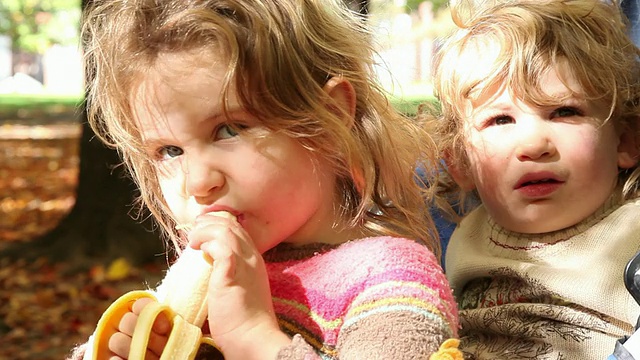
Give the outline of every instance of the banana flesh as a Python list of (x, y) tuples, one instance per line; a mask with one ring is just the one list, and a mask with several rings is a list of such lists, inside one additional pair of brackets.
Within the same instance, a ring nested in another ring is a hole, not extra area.
[[(207, 318), (207, 294), (209, 278), (212, 270), (212, 260), (201, 251), (186, 248), (171, 268), (162, 282), (167, 297), (159, 303), (154, 295), (146, 291), (132, 291), (125, 294), (112, 303), (100, 318), (94, 335), (93, 352), (92, 360), (101, 360), (109, 358), (108, 342), (111, 336), (118, 331), (120, 321), (125, 314), (131, 311), (134, 302), (139, 299), (147, 297), (157, 300), (145, 306), (139, 316), (133, 334), (128, 359), (139, 360), (144, 359), (152, 327), (156, 319), (160, 314), (164, 313), (172, 324), (172, 329), (169, 335), (168, 341), (160, 358), (162, 360), (193, 360), (202, 344), (215, 345), (211, 339), (203, 336), (201, 329)], [(218, 212), (214, 215), (235, 219), (229, 212)]]

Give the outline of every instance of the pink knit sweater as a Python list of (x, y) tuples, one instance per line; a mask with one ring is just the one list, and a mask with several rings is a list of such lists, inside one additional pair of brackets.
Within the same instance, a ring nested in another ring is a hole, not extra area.
[[(293, 337), (293, 344), (280, 351), (278, 359), (405, 359), (428, 358), (429, 354), (436, 352), (443, 341), (457, 336), (458, 323), (457, 308), (447, 281), (437, 259), (426, 247), (410, 240), (390, 237), (373, 237), (336, 245), (317, 244), (300, 247), (282, 244), (264, 254), (276, 313), (282, 329)], [(79, 350), (73, 360), (82, 358)]]

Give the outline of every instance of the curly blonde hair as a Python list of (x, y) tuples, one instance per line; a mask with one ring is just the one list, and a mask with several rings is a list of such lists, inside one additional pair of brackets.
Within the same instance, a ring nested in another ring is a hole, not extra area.
[[(467, 172), (469, 167), (463, 130), (465, 115), (465, 104), (489, 93), (489, 89), (504, 88), (523, 101), (540, 106), (558, 105), (561, 100), (546, 94), (540, 81), (544, 73), (562, 64), (571, 69), (581, 88), (580, 96), (609, 105), (608, 121), (612, 121), (619, 130), (633, 131), (636, 138), (640, 113), (640, 52), (626, 34), (626, 20), (615, 3), (597, 0), (458, 0), (452, 3), (452, 16), (458, 28), (442, 45), (435, 58), (434, 88), (441, 107), (435, 117), (433, 112), (423, 114), (440, 148), (440, 153), (462, 170)], [(625, 198), (638, 197), (638, 180), (640, 171), (637, 167), (621, 173), (620, 181), (624, 186)], [(461, 204), (466, 194), (445, 175), (439, 181), (444, 192), (455, 192), (462, 195)]]
[[(340, 0), (130, 0), (125, 1), (97, 0), (84, 13), (82, 34), (85, 48), (84, 62), (88, 79), (87, 100), (89, 121), (97, 136), (119, 151), (141, 193), (140, 204), (144, 204), (178, 248), (179, 236), (174, 228), (175, 224), (159, 189), (156, 170), (142, 149), (140, 132), (134, 119), (130, 102), (131, 96), (160, 55), (168, 53), (212, 53), (228, 62), (222, 104), (228, 101), (230, 89), (235, 89), (241, 105), (271, 130), (285, 133), (331, 163), (338, 177), (338, 194), (343, 200), (343, 213), (353, 226), (362, 223), (371, 234), (401, 236), (423, 241), (439, 255), (439, 240), (425, 203), (430, 195), (414, 174), (417, 168), (435, 163), (437, 149), (424, 127), (393, 109), (374, 75), (374, 41), (363, 17), (349, 10)], [(349, 126), (343, 116), (327, 105), (332, 100), (322, 88), (333, 75), (350, 81), (356, 92), (356, 112), (354, 126)]]

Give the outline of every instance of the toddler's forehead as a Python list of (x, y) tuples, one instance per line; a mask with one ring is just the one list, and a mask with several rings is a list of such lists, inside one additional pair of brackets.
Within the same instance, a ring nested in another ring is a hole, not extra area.
[(500, 45), (492, 42), (482, 41), (470, 41), (458, 54), (455, 66), (455, 70), (461, 79), (468, 84), (478, 83), (489, 77), (501, 66), (502, 50)]
[(546, 104), (550, 105), (563, 102), (573, 98), (581, 100), (589, 97), (582, 86), (580, 80), (575, 76), (573, 71), (566, 61), (560, 59), (557, 63), (536, 69), (530, 69), (526, 68), (521, 71), (512, 72), (503, 76), (504, 70), (492, 78), (488, 78), (470, 85), (464, 99), (470, 103), (464, 106), (478, 107), (490, 101), (495, 97), (507, 91), (513, 100), (521, 100), (527, 103), (538, 104)]

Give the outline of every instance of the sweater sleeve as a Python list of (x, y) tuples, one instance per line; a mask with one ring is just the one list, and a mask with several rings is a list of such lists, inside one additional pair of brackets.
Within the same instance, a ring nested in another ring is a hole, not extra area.
[(72, 350), (70, 354), (65, 360), (83, 360), (86, 353), (87, 353), (87, 349), (88, 343), (83, 344), (79, 345)]
[[(302, 270), (295, 271), (303, 283), (305, 303), (310, 313), (323, 314), (320, 320), (297, 320), (308, 324), (297, 329), (303, 332), (295, 336), (291, 345), (281, 350), (278, 360), (300, 360), (319, 359), (319, 353), (324, 354), (324, 358), (347, 360), (354, 359), (429, 359), (431, 355), (444, 351), (451, 353), (458, 349), (446, 340), (457, 337), (458, 321), (456, 303), (438, 260), (427, 248), (410, 240), (394, 238), (377, 238), (366, 241), (354, 242), (326, 255), (312, 270), (308, 268), (304, 270), (315, 275), (305, 277)], [(337, 317), (336, 308), (342, 308), (341, 315)], [(288, 315), (289, 319), (296, 316), (292, 310)], [(312, 328), (316, 331), (316, 336), (308, 333)], [(325, 329), (321, 336), (316, 329)]]
[(291, 344), (283, 348), (279, 351), (277, 356), (277, 360), (320, 360), (321, 358), (315, 351), (313, 347), (306, 342), (301, 335), (297, 334), (293, 337)]
[(388, 298), (387, 309), (380, 307), (372, 310), (365, 314), (356, 315), (348, 319), (345, 327), (340, 334), (337, 349), (341, 359), (357, 359), (361, 358), (372, 359), (427, 359), (432, 354), (436, 353), (440, 345), (446, 340), (454, 336), (450, 326), (435, 312), (427, 312), (423, 307), (395, 302), (393, 298)]
[(395, 239), (387, 241), (379, 246), (375, 255), (366, 255), (375, 262), (369, 264), (376, 268), (377, 275), (373, 277), (376, 281), (364, 280), (359, 294), (352, 300), (341, 328), (336, 349), (341, 359), (428, 359), (430, 355), (436, 353), (443, 342), (448, 339), (457, 337), (458, 320), (456, 303), (438, 260), (427, 248), (412, 241)]

